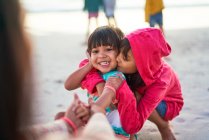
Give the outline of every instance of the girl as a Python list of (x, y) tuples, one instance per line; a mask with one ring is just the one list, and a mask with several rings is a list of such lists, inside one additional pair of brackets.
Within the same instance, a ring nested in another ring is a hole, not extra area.
[[(98, 99), (102, 92), (104, 88), (104, 81), (105, 81), (111, 76), (123, 76), (123, 75), (120, 71), (119, 73), (116, 69), (117, 65), (116, 57), (117, 58), (120, 42), (123, 36), (123, 33), (117, 28), (115, 28), (107, 26), (103, 26), (96, 29), (90, 36), (88, 42), (88, 47), (87, 52), (89, 56), (89, 63), (87, 59), (85, 60), (80, 64), (81, 68), (77, 70), (69, 76), (65, 83), (65, 88), (68, 90), (72, 90), (77, 88), (81, 85), (81, 80), (82, 81), (84, 77), (90, 81), (92, 82), (87, 83), (82, 83), (86, 86), (80, 86), (83, 88), (89, 87), (88, 91), (90, 96), (94, 96), (93, 97), (95, 101)], [(112, 126), (112, 127), (116, 134), (125, 138), (128, 138), (129, 136), (123, 129), (121, 126), (118, 112), (115, 106), (113, 104), (108, 108), (106, 110), (106, 114), (109, 121)], [(106, 99), (102, 100), (99, 100), (99, 105), (104, 108), (105, 108), (110, 105), (110, 103), (106, 104)], [(85, 77), (85, 75), (91, 70), (90, 74), (95, 72), (99, 74), (97, 77), (93, 77), (92, 79), (89, 77)], [(97, 84), (96, 88), (92, 88), (91, 90), (90, 86)], [(102, 78), (103, 79), (98, 80), (101, 76)], [(85, 66), (84, 63), (88, 63)], [(113, 101), (114, 104), (117, 102)], [(97, 83), (94, 83), (95, 80)]]
[[(137, 30), (131, 33), (124, 38), (121, 44), (120, 53), (117, 58), (118, 65), (117, 69), (122, 72), (126, 74), (127, 82), (120, 78), (115, 77), (113, 78), (109, 78), (106, 83), (109, 86), (111, 86), (117, 91), (115, 95), (114, 92), (108, 94), (114, 99), (115, 97), (118, 101), (118, 109), (122, 125), (125, 131), (131, 134), (138, 132), (142, 127), (145, 121), (148, 119), (156, 124), (161, 134), (163, 140), (174, 140), (175, 138), (174, 134), (173, 134), (169, 125), (169, 120), (171, 120), (177, 116), (182, 108), (183, 104), (183, 100), (180, 83), (178, 78), (173, 70), (168, 64), (164, 62), (162, 58), (169, 55), (171, 51), (169, 44), (165, 40), (160, 30), (153, 28), (146, 28)], [(138, 102), (136, 102), (133, 92), (138, 96)], [(87, 78), (82, 82), (88, 83)]]

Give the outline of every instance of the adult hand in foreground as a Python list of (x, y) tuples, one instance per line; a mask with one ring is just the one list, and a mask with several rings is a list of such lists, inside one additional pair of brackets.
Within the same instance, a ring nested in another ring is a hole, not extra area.
[(65, 117), (69, 118), (73, 123), (74, 121), (74, 125), (75, 124), (77, 128), (81, 128), (80, 127), (85, 125), (85, 122), (82, 121), (82, 118), (81, 120), (78, 116), (77, 118), (76, 112), (75, 114), (77, 108), (78, 108), (79, 105), (80, 107), (81, 102), (77, 94), (74, 94), (74, 99), (72, 103), (69, 107), (65, 113)]

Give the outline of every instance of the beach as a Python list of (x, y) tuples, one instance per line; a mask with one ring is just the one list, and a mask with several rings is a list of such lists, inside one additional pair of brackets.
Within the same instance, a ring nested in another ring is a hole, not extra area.
[[(87, 14), (81, 10), (69, 11), (56, 11), (50, 12), (28, 12), (26, 16), (26, 27), (31, 37), (33, 44), (33, 62), (34, 70), (35, 90), (33, 106), (34, 123), (43, 123), (53, 121), (53, 118), (57, 112), (65, 110), (67, 106), (71, 103), (72, 99), (74, 93), (78, 93), (80, 98), (86, 102), (86, 91), (81, 89), (70, 91), (65, 90), (64, 83), (69, 74), (78, 68), (78, 65), (81, 60), (86, 57), (85, 53), (86, 47), (83, 43), (85, 38), (85, 34), (87, 27)], [(181, 6), (165, 8), (164, 13), (164, 20), (165, 36), (172, 48), (172, 54), (165, 60), (172, 66), (178, 75), (182, 86), (183, 95), (185, 104), (179, 116), (174, 119), (171, 124), (175, 134), (178, 140), (209, 140), (209, 101), (209, 43), (209, 20), (206, 16), (209, 11), (209, 6), (204, 5), (192, 6)], [(116, 18), (119, 26), (126, 34), (138, 28), (148, 27), (148, 24), (144, 22), (144, 12), (142, 8), (121, 8), (116, 11)], [(140, 140), (160, 140), (160, 135), (155, 126), (151, 122), (147, 121), (139, 133)], [(107, 24), (103, 13), (100, 13), (99, 24), (103, 25)]]

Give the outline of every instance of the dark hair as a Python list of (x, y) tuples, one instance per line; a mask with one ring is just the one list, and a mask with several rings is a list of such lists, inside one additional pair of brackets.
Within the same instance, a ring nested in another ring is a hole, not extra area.
[(90, 55), (91, 50), (94, 48), (95, 48), (99, 46), (111, 46), (117, 51), (119, 51), (119, 48), (120, 42), (124, 35), (122, 31), (118, 28), (116, 28), (109, 26), (101, 26), (94, 30), (94, 31), (90, 36), (88, 40), (88, 46), (87, 51)]
[[(140, 87), (145, 85), (143, 80), (139, 72), (137, 71), (136, 73), (132, 74), (125, 74), (127, 83), (133, 92), (134, 91), (135, 91)], [(123, 59), (126, 61), (128, 61), (128, 53), (131, 48), (130, 44), (127, 38), (125, 38), (121, 41), (120, 48), (120, 53), (124, 54), (123, 55)]]
[(128, 40), (128, 39), (125, 38), (121, 40), (120, 47), (120, 51), (119, 49), (120, 53), (124, 54), (123, 55), (123, 59), (127, 61), (128, 59), (128, 53), (131, 48), (130, 44)]
[[(21, 8), (18, 0), (0, 0), (0, 97), (0, 104), (1, 102), (0, 109), (0, 140), (12, 140), (17, 139), (17, 132), (22, 122), (20, 122), (20, 117), (25, 117), (21, 119), (26, 119), (27, 122), (26, 116), (21, 116), (22, 112), (21, 111), (22, 103), (24, 103), (25, 107), (29, 107), (30, 105), (26, 103), (30, 103), (29, 99), (27, 99), (24, 93), (31, 94), (26, 91), (26, 87), (24, 87), (26, 81), (29, 82), (30, 80), (28, 79), (30, 72), (29, 45), (28, 47), (26, 36), (23, 29), (23, 11)], [(24, 110), (28, 118), (30, 118), (27, 113), (28, 110)]]

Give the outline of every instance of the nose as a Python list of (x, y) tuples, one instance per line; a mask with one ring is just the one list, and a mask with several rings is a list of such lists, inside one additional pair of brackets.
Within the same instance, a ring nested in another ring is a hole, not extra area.
[(106, 52), (100, 52), (99, 55), (99, 57), (104, 58), (108, 56), (104, 53)]

